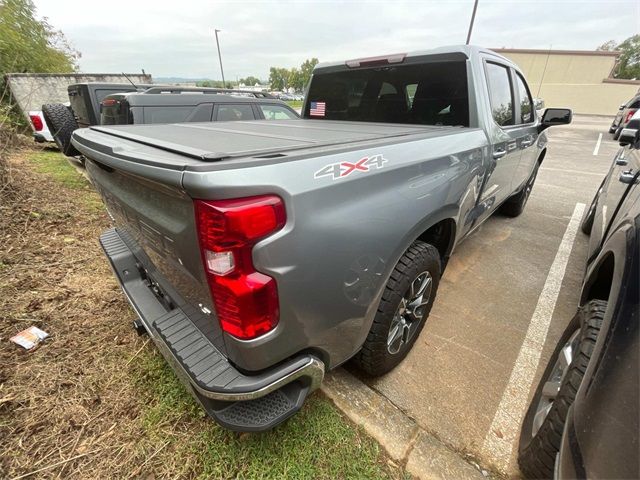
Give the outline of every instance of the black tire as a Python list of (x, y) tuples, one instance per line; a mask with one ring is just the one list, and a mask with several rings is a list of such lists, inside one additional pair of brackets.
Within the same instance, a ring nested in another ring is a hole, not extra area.
[(537, 162), (531, 175), (520, 191), (508, 199), (500, 208), (501, 213), (510, 217), (518, 217), (524, 210), (529, 197), (536, 179), (540, 164)]
[[(425, 324), (435, 298), (441, 274), (441, 259), (438, 250), (433, 246), (421, 241), (416, 241), (411, 245), (398, 262), (390, 276), (384, 291), (369, 333), (359, 353), (355, 356), (354, 361), (358, 367), (369, 375), (378, 376), (389, 372), (403, 360), (411, 349)], [(409, 302), (413, 288), (422, 286), (422, 282), (429, 283), (426, 301), (423, 295), (417, 302), (427, 301), (422, 307), (409, 308), (413, 302)], [(394, 324), (397, 332), (402, 332), (397, 352), (391, 353), (395, 346), (387, 344)], [(404, 318), (404, 326), (395, 323)], [(411, 310), (419, 312), (419, 318), (414, 315)], [(430, 276), (423, 276), (426, 272)], [(402, 313), (397, 313), (402, 309)]]
[[(561, 439), (569, 408), (572, 404), (582, 381), (596, 342), (608, 302), (600, 300), (592, 300), (579, 310), (561, 337), (538, 386), (523, 422), (519, 444), (518, 463), (523, 474), (528, 478), (552, 478), (556, 456), (559, 451)], [(561, 381), (559, 390), (538, 430), (534, 435), (534, 423), (536, 415), (543, 399), (543, 388), (546, 382), (552, 378), (563, 348), (570, 342), (574, 334), (577, 341), (571, 361)]]
[(65, 155), (72, 157), (76, 156), (80, 154), (71, 143), (71, 137), (74, 130), (78, 128), (74, 115), (68, 107), (62, 104), (46, 104), (42, 106), (43, 116), (52, 135), (56, 144)]
[(613, 135), (613, 140), (618, 140), (619, 137), (621, 133), (622, 129), (622, 127), (619, 127), (615, 132)]

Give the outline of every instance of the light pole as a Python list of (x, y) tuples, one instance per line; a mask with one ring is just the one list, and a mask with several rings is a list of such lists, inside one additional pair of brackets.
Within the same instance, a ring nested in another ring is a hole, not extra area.
[(472, 15), (469, 26), (468, 33), (466, 41), (466, 44), (469, 45), (473, 28), (474, 23), (478, 4), (478, 0), (475, 0)]
[(221, 58), (220, 45), (219, 47), (218, 33), (222, 30), (214, 29), (219, 59), (222, 77), (223, 84), (223, 88), (226, 88), (226, 85), (224, 75), (223, 67)]

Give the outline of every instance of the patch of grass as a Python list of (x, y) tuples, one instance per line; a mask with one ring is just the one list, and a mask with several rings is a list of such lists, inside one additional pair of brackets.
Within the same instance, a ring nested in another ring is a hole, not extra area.
[[(309, 479), (364, 478), (372, 479), (399, 476), (400, 472), (392, 472), (378, 444), (344, 419), (327, 399), (317, 392), (307, 400), (301, 411), (282, 425), (270, 432), (238, 434), (221, 428), (205, 415), (203, 410), (187, 392), (160, 355), (151, 350), (146, 351), (139, 364), (132, 368), (139, 372), (137, 379), (138, 386), (148, 397), (142, 420), (148, 438), (153, 439), (157, 449), (169, 440), (175, 457), (189, 459), (180, 475), (204, 479), (213, 478)], [(165, 434), (166, 427), (186, 424), (189, 433), (175, 439)]]
[(287, 104), (292, 108), (297, 109), (301, 109), (303, 104), (303, 101), (295, 100), (291, 101), (286, 101)]
[(90, 183), (69, 163), (69, 161), (62, 153), (50, 150), (33, 151), (28, 157), (30, 161), (34, 166), (36, 171), (49, 176), (64, 186), (70, 189), (84, 191), (78, 197), (87, 209), (94, 213), (100, 213), (104, 211), (104, 206), (101, 200), (97, 194), (91, 187)]
[(54, 151), (44, 150), (30, 153), (29, 159), (35, 166), (36, 171), (40, 173), (49, 175), (55, 180), (66, 187), (73, 189), (86, 189), (89, 185), (85, 178), (79, 174), (62, 153)]

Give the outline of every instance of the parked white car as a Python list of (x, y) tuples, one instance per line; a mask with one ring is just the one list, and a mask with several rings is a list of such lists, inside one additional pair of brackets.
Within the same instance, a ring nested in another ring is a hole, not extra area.
[(33, 135), (34, 139), (37, 143), (54, 142), (53, 136), (51, 134), (48, 128), (43, 116), (42, 111), (29, 111), (28, 114), (34, 131)]

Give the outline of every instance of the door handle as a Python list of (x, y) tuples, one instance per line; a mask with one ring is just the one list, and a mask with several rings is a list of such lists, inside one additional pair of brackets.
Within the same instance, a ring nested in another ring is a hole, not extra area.
[(620, 166), (624, 166), (628, 164), (627, 160), (623, 157), (622, 156), (617, 159), (616, 160), (616, 165)]
[(507, 154), (507, 151), (503, 149), (501, 150), (494, 150), (493, 153), (493, 158), (497, 159), (501, 158)]
[(526, 148), (527, 147), (531, 146), (533, 143), (533, 139), (527, 139), (529, 140), (524, 140), (521, 142), (521, 146)]
[(632, 184), (636, 176), (636, 174), (632, 169), (621, 172), (621, 173), (619, 177), (619, 181), (626, 184)]

